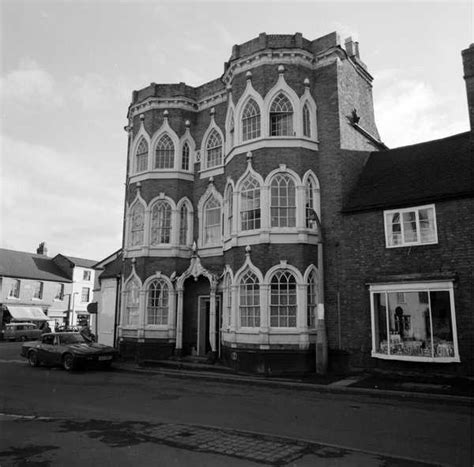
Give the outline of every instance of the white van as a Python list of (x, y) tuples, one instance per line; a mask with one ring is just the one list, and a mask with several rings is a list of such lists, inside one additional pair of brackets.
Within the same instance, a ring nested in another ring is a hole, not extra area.
[(5, 329), (2, 331), (4, 340), (11, 340), (9, 341), (19, 340), (23, 341), (30, 340), (34, 340), (39, 339), (42, 333), (35, 324), (27, 322), (20, 322), (16, 323), (10, 323), (5, 325)]

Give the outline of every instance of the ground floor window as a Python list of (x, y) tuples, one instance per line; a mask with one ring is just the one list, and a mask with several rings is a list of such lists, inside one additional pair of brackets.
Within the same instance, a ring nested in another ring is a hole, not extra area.
[(371, 285), (372, 340), (373, 344), (372, 354), (376, 357), (406, 360), (433, 361), (459, 361), (455, 320), (453, 288), (452, 282), (376, 285)]

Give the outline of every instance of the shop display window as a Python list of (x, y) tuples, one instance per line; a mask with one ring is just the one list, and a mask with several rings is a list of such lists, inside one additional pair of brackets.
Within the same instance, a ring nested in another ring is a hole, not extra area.
[(378, 356), (384, 358), (422, 360), (459, 361), (457, 347), (455, 326), (452, 284), (450, 288), (444, 290), (437, 288), (427, 288), (423, 290), (415, 290), (412, 285), (406, 290), (383, 289), (381, 286), (371, 287), (373, 335), (373, 356)]

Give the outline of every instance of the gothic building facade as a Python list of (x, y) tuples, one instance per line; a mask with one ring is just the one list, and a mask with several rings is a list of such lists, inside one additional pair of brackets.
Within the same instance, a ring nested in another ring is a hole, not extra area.
[(174, 355), (213, 356), (235, 368), (266, 373), (314, 371), (315, 364), (325, 371), (327, 346), (336, 347), (340, 299), (340, 272), (343, 262), (339, 249), (343, 234), (343, 204), (354, 185), (370, 152), (383, 148), (374, 120), (371, 77), (359, 55), (358, 44), (349, 39), (342, 46), (336, 32), (312, 41), (297, 35), (265, 35), (234, 47), (221, 77), (196, 88), (180, 84), (154, 84), (134, 92), (127, 116), (129, 136), (119, 336), (122, 355), (145, 359), (159, 359)]

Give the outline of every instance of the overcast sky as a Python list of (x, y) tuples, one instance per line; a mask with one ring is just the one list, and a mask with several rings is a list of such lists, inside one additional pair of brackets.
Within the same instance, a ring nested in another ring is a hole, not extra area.
[(327, 2), (242, 2), (182, 2), (93, 0), (87, 1), (0, 0), (1, 36), (0, 103), (1, 107), (0, 148), (0, 247), (33, 252), (41, 241), (47, 241), (50, 256), (57, 253), (101, 260), (121, 246), (127, 137), (124, 128), (132, 91), (154, 82), (184, 82), (195, 87), (220, 76), (233, 44), (245, 42), (263, 32), (270, 34), (293, 34), (300, 31), (309, 41), (336, 30), (344, 38), (350, 35), (359, 41), (361, 57), (374, 77), (373, 89), (377, 124), (382, 139), (390, 148), (447, 136), (469, 130), (461, 51), (474, 42), (472, 1), (426, 2)]

